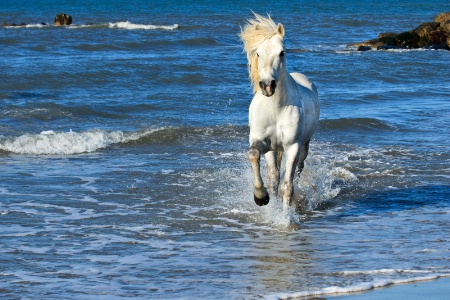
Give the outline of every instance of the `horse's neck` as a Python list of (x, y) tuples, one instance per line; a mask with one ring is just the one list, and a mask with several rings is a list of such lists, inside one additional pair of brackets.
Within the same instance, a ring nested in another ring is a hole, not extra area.
[(277, 87), (273, 96), (273, 100), (275, 104), (279, 107), (283, 107), (289, 104), (290, 100), (290, 94), (293, 88), (294, 81), (292, 77), (287, 71), (288, 70), (284, 70), (283, 74), (281, 74), (280, 79), (277, 85)]

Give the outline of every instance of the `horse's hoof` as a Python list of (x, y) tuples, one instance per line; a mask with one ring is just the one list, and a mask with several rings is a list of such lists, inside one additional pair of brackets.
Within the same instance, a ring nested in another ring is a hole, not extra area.
[(259, 206), (263, 206), (268, 204), (270, 199), (269, 194), (265, 194), (267, 195), (263, 198), (259, 198), (255, 196), (254, 195), (254, 200), (257, 205)]

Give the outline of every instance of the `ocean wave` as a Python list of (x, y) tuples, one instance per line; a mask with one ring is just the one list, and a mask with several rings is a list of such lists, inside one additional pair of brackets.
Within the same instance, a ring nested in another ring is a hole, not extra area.
[(68, 132), (56, 132), (52, 130), (43, 131), (39, 134), (26, 134), (16, 137), (10, 137), (0, 136), (0, 151), (21, 154), (52, 155), (69, 155), (94, 152), (115, 144), (125, 144), (141, 145), (158, 144), (162, 143), (167, 144), (177, 144), (183, 142), (197, 141), (202, 139), (221, 138), (226, 139), (241, 136), (242, 132), (245, 128), (238, 126), (228, 125), (230, 126), (196, 127), (163, 127), (133, 132), (113, 131), (109, 131), (94, 129), (81, 132), (70, 131)]
[(37, 24), (28, 24), (24, 27), (29, 28), (42, 28), (49, 25), (45, 24), (46, 23), (39, 23)]
[(1, 27), (9, 29), (16, 28), (14, 29), (23, 28), (41, 28), (49, 26), (48, 24), (44, 23), (27, 24), (23, 23), (20, 23), (16, 24), (14, 23), (10, 25), (5, 24)]
[(165, 25), (140, 24), (133, 23), (128, 21), (122, 21), (120, 22), (115, 22), (92, 24), (73, 24), (66, 26), (56, 26), (52, 24), (40, 23), (30, 24), (26, 24), (8, 25), (2, 27), (4, 28), (64, 28), (71, 29), (98, 28), (126, 29), (129, 30), (175, 30), (179, 28), (179, 24)]
[(376, 270), (372, 270), (350, 271), (346, 271), (338, 272), (334, 275), (343, 275), (347, 276), (362, 275), (378, 275), (405, 274), (433, 274), (433, 271), (427, 270), (423, 270), (403, 269), (380, 269)]
[(370, 282), (362, 282), (353, 284), (345, 287), (333, 286), (317, 290), (313, 290), (290, 293), (282, 293), (265, 296), (264, 299), (280, 299), (305, 298), (313, 297), (318, 296), (325, 296), (356, 293), (367, 292), (376, 288), (381, 288), (393, 285), (400, 284), (407, 284), (425, 281), (437, 280), (435, 279), (450, 277), (450, 274), (431, 274), (431, 275), (416, 277), (400, 279), (375, 279)]
[(408, 49), (404, 48), (382, 49), (379, 50), (375, 47), (368, 51), (357, 51), (358, 47), (344, 45), (344, 47), (337, 47), (339, 48), (333, 50), (334, 53), (339, 54), (350, 54), (357, 53), (374, 52), (378, 51), (379, 52), (403, 53), (417, 52), (438, 51), (446, 51), (448, 50), (442, 49), (436, 49), (431, 47), (429, 48), (414, 48)]
[(111, 28), (115, 28), (133, 30), (139, 29), (142, 30), (155, 30), (159, 29), (168, 30), (174, 30), (179, 28), (179, 24), (167, 25), (152, 25), (138, 24), (132, 23), (128, 21), (123, 22), (109, 23), (109, 27)]
[(331, 119), (321, 120), (320, 125), (320, 129), (339, 129), (344, 130), (350, 129), (369, 130), (367, 131), (374, 130), (397, 130), (397, 128), (380, 120), (371, 118), (341, 118), (339, 119)]
[(56, 155), (67, 155), (93, 152), (107, 147), (113, 144), (121, 143), (125, 143), (130, 141), (137, 140), (158, 129), (135, 133), (127, 133), (120, 131), (115, 131), (109, 132), (101, 130), (92, 130), (78, 133), (73, 131), (56, 133), (53, 130), (43, 131), (39, 134), (34, 135), (30, 134), (25, 134), (18, 137), (8, 138), (0, 136), (0, 150), (18, 154), (33, 154)]

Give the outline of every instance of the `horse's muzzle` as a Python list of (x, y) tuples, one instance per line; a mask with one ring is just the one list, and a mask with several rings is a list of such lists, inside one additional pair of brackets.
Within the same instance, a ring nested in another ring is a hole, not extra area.
[(275, 93), (276, 85), (276, 84), (275, 80), (273, 80), (269, 82), (260, 81), (259, 84), (260, 87), (263, 95), (270, 97)]

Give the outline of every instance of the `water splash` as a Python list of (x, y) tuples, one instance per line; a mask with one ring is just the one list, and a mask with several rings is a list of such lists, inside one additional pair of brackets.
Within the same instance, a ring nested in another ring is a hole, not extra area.
[(357, 176), (350, 171), (340, 165), (335, 158), (311, 154), (305, 162), (305, 167), (300, 177), (298, 184), (299, 193), (304, 196), (300, 199), (299, 198), (301, 204), (306, 206), (307, 210), (314, 210), (321, 204), (334, 198), (339, 194), (343, 187), (358, 181)]

